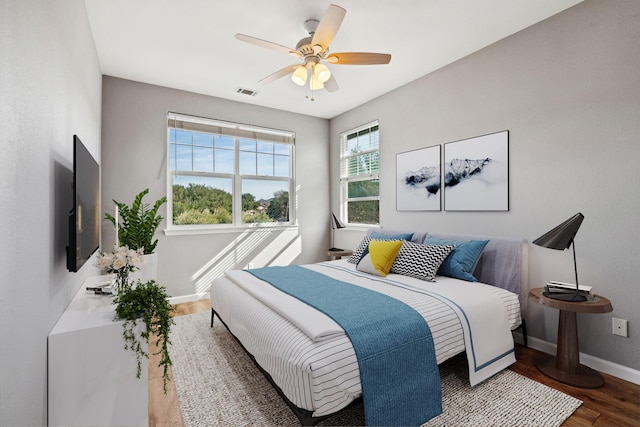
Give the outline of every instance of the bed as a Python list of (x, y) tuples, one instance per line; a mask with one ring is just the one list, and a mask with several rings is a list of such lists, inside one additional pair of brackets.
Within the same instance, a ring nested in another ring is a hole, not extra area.
[[(392, 272), (385, 277), (378, 277), (362, 271), (353, 263), (359, 255), (357, 250), (353, 259), (343, 259), (302, 266), (297, 269), (319, 274), (341, 282), (346, 282), (387, 295), (410, 306), (425, 319), (430, 328), (437, 365), (466, 350), (471, 384), (475, 385), (505, 368), (515, 361), (511, 331), (522, 327), (528, 292), (527, 244), (523, 239), (469, 235), (414, 232), (377, 229), (369, 230), (360, 247), (369, 239), (391, 240), (402, 234), (407, 240), (404, 246), (453, 242), (486, 242), (471, 272), (478, 282), (438, 275), (433, 282)], [(213, 281), (211, 289), (212, 323), (216, 315), (250, 356), (304, 425), (312, 425), (362, 399), (363, 390), (358, 361), (352, 340), (333, 319), (270, 284), (269, 280), (246, 271), (229, 271), (224, 276)]]

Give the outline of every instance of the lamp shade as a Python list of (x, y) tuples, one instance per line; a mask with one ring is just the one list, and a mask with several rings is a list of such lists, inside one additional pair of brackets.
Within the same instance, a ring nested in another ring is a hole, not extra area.
[(563, 250), (568, 249), (571, 245), (576, 234), (584, 218), (584, 214), (578, 213), (562, 223), (548, 232), (533, 241), (533, 244), (550, 249)]
[(332, 211), (331, 214), (331, 225), (332, 229), (341, 229), (346, 227), (336, 216)]
[(291, 80), (296, 84), (302, 86), (306, 83), (308, 72), (306, 67), (304, 66), (300, 66), (295, 69), (295, 70), (291, 77)]
[(318, 81), (322, 82), (323, 83), (327, 81), (331, 77), (331, 73), (328, 67), (327, 68), (324, 64), (318, 63), (313, 67), (313, 72)]

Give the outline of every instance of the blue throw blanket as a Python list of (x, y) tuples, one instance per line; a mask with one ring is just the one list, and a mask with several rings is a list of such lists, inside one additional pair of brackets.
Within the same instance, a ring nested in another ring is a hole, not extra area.
[(366, 424), (380, 426), (417, 426), (442, 413), (441, 388), (433, 341), (429, 327), (423, 317), (411, 307), (389, 296), (335, 279), (299, 266), (288, 266), (246, 270), (251, 274), (328, 315), (342, 327), (352, 342), (358, 360), (362, 389)]

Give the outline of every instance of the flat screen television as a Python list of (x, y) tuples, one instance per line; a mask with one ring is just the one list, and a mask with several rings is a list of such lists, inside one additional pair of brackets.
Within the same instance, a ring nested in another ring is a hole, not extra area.
[(100, 173), (98, 164), (76, 134), (73, 138), (74, 151), (73, 160), (73, 206), (69, 215), (69, 244), (67, 248), (67, 267), (69, 271), (77, 272), (88, 260), (99, 247), (100, 186)]

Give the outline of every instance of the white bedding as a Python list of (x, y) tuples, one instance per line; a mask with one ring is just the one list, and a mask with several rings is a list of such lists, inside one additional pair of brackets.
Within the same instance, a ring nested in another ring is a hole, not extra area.
[[(234, 271), (214, 281), (211, 290), (212, 307), (230, 330), (296, 406), (313, 412), (314, 416), (323, 416), (337, 411), (361, 395), (358, 366), (353, 347), (340, 327), (326, 316), (272, 287), (255, 286), (255, 277), (246, 272)], [(475, 346), (473, 351), (469, 351), (470, 379), (473, 385), (514, 362), (513, 353), (502, 358), (500, 363), (477, 369), (507, 346), (513, 349), (513, 341), (509, 332), (520, 324), (520, 308), (517, 295), (497, 287), (438, 276), (435, 284), (390, 273), (388, 281), (355, 271), (354, 265), (342, 260), (304, 266), (316, 271), (388, 294), (409, 304), (425, 318), (430, 327), (435, 345), (437, 362), (440, 363), (465, 350), (465, 339), (479, 343), (496, 341), (497, 349), (487, 350), (487, 346)], [(477, 313), (484, 313), (505, 323), (499, 334), (483, 326), (484, 316)], [(469, 309), (462, 313), (458, 304), (481, 306), (480, 310)], [(284, 313), (291, 309), (298, 314), (289, 320)], [(451, 303), (452, 299), (458, 299), (459, 303)], [(444, 296), (435, 296), (436, 291)]]

